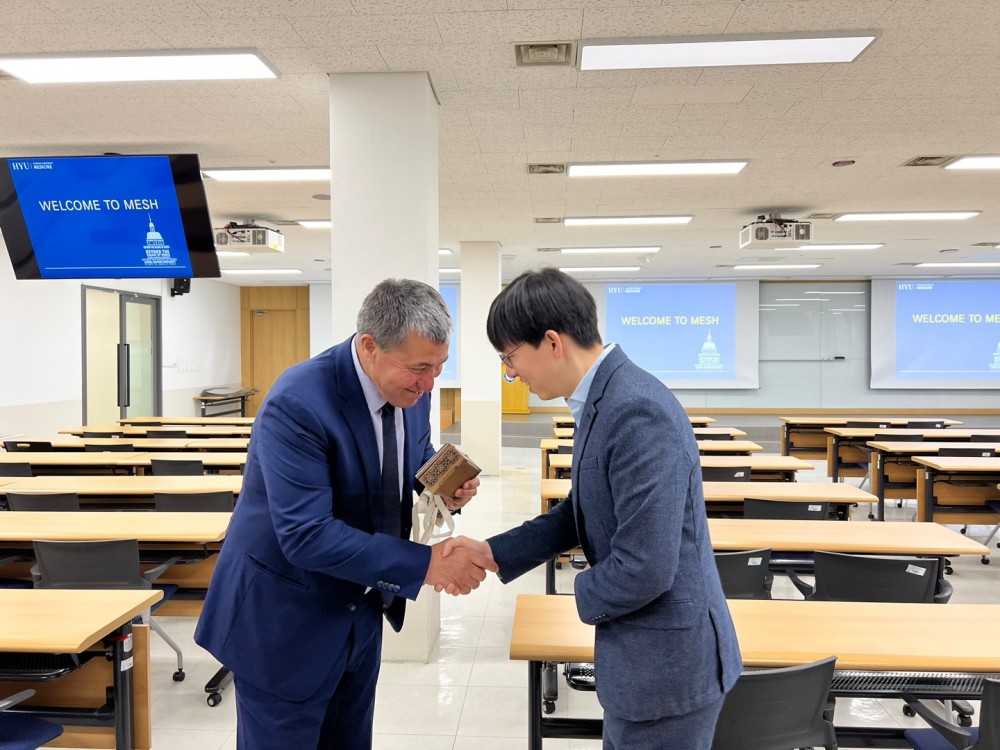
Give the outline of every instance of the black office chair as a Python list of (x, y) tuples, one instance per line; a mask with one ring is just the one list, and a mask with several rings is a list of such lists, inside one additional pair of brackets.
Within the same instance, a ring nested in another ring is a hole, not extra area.
[(33, 472), (30, 464), (26, 462), (24, 463), (0, 463), (0, 477), (34, 477)]
[(918, 433), (875, 433), (873, 440), (883, 442), (923, 442), (924, 436)]
[(995, 457), (997, 454), (995, 449), (985, 448), (947, 447), (940, 447), (937, 452), (937, 456), (946, 457)]
[(80, 511), (80, 502), (77, 493), (70, 492), (66, 493), (49, 493), (31, 494), (11, 492), (7, 494), (7, 501), (9, 510), (14, 511)]
[(910, 729), (903, 731), (904, 738), (916, 750), (995, 750), (1000, 747), (1000, 679), (984, 679), (980, 713), (979, 727), (966, 729), (944, 721), (939, 714), (931, 710), (922, 702), (910, 694), (904, 693), (903, 698), (909, 708), (931, 725), (931, 729)]
[(716, 727), (712, 750), (789, 750), (806, 747), (822, 747), (832, 750), (838, 748), (833, 724), (824, 717), (836, 660), (833, 656), (823, 660), (799, 666), (744, 672), (726, 697)]
[(63, 729), (60, 725), (26, 714), (10, 711), (13, 707), (34, 695), (36, 690), (28, 689), (0, 699), (0, 750), (34, 750), (48, 744), (63, 733)]
[(950, 599), (953, 588), (947, 581), (938, 581), (939, 559), (932, 558), (856, 555), (816, 551), (814, 566), (815, 582), (813, 586), (801, 580), (795, 571), (789, 571), (789, 578), (806, 600), (829, 601), (933, 603), (945, 603)]
[(750, 481), (751, 466), (726, 467), (702, 466), (702, 477), (703, 481), (741, 482)]
[(845, 427), (848, 428), (862, 428), (885, 429), (891, 428), (892, 424), (889, 422), (874, 422), (870, 420), (867, 421), (863, 420), (847, 420)]
[(52, 443), (48, 441), (31, 441), (7, 440), (2, 442), (6, 451), (11, 452), (53, 451), (53, 447)]
[(727, 441), (732, 439), (730, 434), (725, 433), (695, 433), (696, 439), (699, 440), (722, 440)]
[(150, 468), (150, 473), (155, 476), (195, 476), (204, 474), (204, 465), (202, 461), (198, 459), (189, 460), (185, 459), (151, 459)]
[(91, 439), (116, 438), (124, 437), (124, 433), (117, 431), (112, 432), (110, 431), (89, 431), (85, 430), (82, 434), (83, 439), (93, 438)]
[(970, 442), (1000, 442), (1000, 434), (979, 434), (973, 433), (971, 435)]
[(235, 500), (232, 492), (224, 491), (193, 493), (154, 493), (154, 503), (156, 511), (173, 512), (230, 512), (234, 510)]
[(146, 435), (147, 438), (165, 439), (180, 439), (189, 437), (187, 431), (182, 429), (159, 429), (157, 430), (147, 430)]
[[(163, 593), (163, 599), (152, 607), (153, 611), (180, 588), (173, 584), (152, 584), (154, 580), (174, 564), (178, 558), (169, 560), (141, 574), (138, 543), (136, 539), (113, 539), (92, 541), (63, 541), (37, 540), (33, 542), (36, 564), (32, 571), (35, 578), (35, 587), (42, 589), (160, 589)], [(184, 681), (183, 656), (181, 649), (153, 618), (148, 617), (149, 627), (160, 636), (176, 654), (178, 668), (173, 674), (173, 681)]]
[(913, 420), (908, 422), (907, 420), (906, 427), (910, 429), (944, 429), (945, 425), (943, 420)]
[(830, 519), (828, 502), (808, 501), (794, 501), (772, 500), (756, 498), (744, 498), (744, 518), (751, 519), (778, 520), (826, 520)]
[(573, 454), (573, 445), (558, 445), (556, 452), (560, 454)]
[(135, 452), (135, 448), (133, 444), (129, 443), (110, 443), (106, 444), (85, 444), (83, 449), (87, 452)]
[(766, 548), (752, 550), (731, 552), (715, 552), (714, 556), (723, 590), (727, 599), (771, 599), (771, 589), (773, 578), (768, 569), (771, 550)]

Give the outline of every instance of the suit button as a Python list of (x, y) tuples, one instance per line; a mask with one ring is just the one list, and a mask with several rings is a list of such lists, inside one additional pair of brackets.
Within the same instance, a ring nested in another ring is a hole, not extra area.
[(400, 586), (398, 585), (394, 585), (393, 584), (392, 589), (395, 592), (399, 592), (400, 588)]
[(352, 612), (356, 612), (357, 608), (357, 605), (352, 603), (348, 605), (348, 611), (354, 613)]
[(385, 583), (383, 581), (379, 580), (378, 582), (377, 580), (377, 587), (379, 588), (383, 588), (385, 587)]

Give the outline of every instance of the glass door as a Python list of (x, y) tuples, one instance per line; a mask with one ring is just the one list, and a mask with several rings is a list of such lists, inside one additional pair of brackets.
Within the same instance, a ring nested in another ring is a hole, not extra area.
[(119, 366), (124, 376), (119, 378), (121, 417), (155, 416), (160, 414), (159, 349), (157, 318), (159, 299), (138, 295), (120, 295), (121, 315), (121, 331), (119, 347)]

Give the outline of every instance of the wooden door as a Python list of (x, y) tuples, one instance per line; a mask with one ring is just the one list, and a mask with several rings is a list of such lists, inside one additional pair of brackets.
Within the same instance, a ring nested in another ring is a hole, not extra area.
[(507, 380), (504, 376), (505, 369), (501, 362), (502, 399), (502, 413), (507, 414), (530, 414), (529, 401), (529, 389), (527, 385), (518, 378), (512, 383)]
[(241, 289), (242, 347), (242, 382), (245, 387), (254, 387), (259, 392), (247, 399), (247, 416), (255, 415), (270, 388), (279, 375), (290, 366), (309, 357), (309, 314), (308, 287), (245, 287)]

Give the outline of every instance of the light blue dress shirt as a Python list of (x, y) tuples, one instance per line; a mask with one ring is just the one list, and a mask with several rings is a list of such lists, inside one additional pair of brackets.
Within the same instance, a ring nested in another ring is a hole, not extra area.
[(569, 408), (577, 424), (580, 424), (583, 408), (586, 402), (587, 397), (598, 368), (607, 355), (615, 348), (616, 344), (608, 344), (596, 360), (588, 370), (572, 394), (566, 400)]

